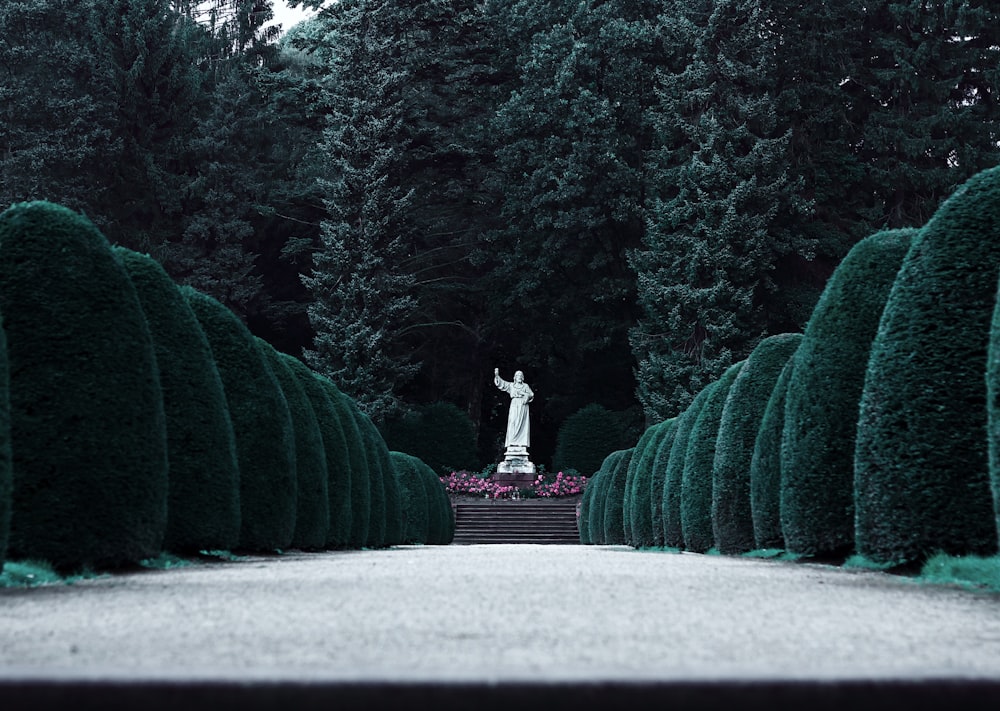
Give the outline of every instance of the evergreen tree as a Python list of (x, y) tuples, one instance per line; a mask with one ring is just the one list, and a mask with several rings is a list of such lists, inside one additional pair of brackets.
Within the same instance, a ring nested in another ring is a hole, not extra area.
[(167, 522), (168, 462), (164, 408), (152, 338), (133, 284), (105, 237), (87, 219), (63, 207), (43, 202), (18, 203), (0, 215), (0, 306), (6, 338), (9, 373), (13, 485), (9, 548), (10, 558), (45, 560), (61, 570), (129, 565), (160, 553)]
[(179, 289), (155, 259), (119, 246), (115, 252), (133, 283), (153, 339), (165, 414), (169, 469), (168, 514), (163, 549), (174, 553), (189, 554), (205, 550), (231, 550), (237, 546), (240, 532), (240, 477), (233, 427), (222, 381), (209, 343), (194, 313)]
[(914, 564), (939, 551), (952, 555), (993, 555), (998, 545), (988, 464), (986, 371), (990, 323), (996, 300), (996, 277), (1000, 259), (1000, 244), (990, 237), (1000, 230), (1000, 169), (994, 168), (974, 176), (948, 199), (916, 236), (892, 287), (870, 352), (860, 404), (855, 452), (855, 541), (858, 554), (883, 564)]
[(609, 453), (622, 447), (624, 436), (621, 416), (596, 403), (591, 403), (577, 411), (565, 420), (559, 428), (553, 460), (553, 468), (557, 470), (574, 470), (588, 477), (598, 470)]
[(806, 208), (798, 196), (801, 187), (787, 172), (790, 131), (781, 124), (773, 82), (775, 49), (781, 39), (772, 32), (768, 7), (757, 0), (718, 0), (697, 42), (691, 61), (680, 73), (665, 76), (659, 120), (672, 133), (665, 145), (660, 178), (671, 190), (654, 199), (642, 250), (633, 252), (633, 264), (639, 275), (639, 299), (645, 312), (630, 336), (639, 364), (639, 397), (650, 417), (666, 418), (688, 404), (694, 394), (734, 362), (746, 357), (771, 325), (787, 320), (774, 299), (771, 275), (780, 257), (807, 248), (790, 228), (794, 218)]
[(917, 230), (902, 229), (878, 232), (855, 245), (831, 277), (807, 327), (788, 385), (780, 445), (781, 496), (781, 526), (788, 551), (808, 555), (845, 555), (854, 548), (854, 456), (857, 428), (857, 415), (871, 347), (887, 298)]
[(799, 346), (802, 339), (802, 334), (790, 333), (771, 336), (762, 340), (749, 356), (730, 388), (721, 415), (713, 465), (712, 499), (711, 504), (714, 539), (721, 553), (736, 554), (752, 550), (755, 545), (755, 531), (752, 508), (752, 490), (751, 463), (755, 441), (769, 397), (784, 366)]
[(404, 415), (386, 422), (380, 430), (389, 448), (415, 456), (430, 467), (438, 475), (445, 475), (453, 471), (466, 469), (471, 470), (477, 469), (476, 442), (474, 425), (467, 414), (452, 403), (438, 402), (416, 407)]

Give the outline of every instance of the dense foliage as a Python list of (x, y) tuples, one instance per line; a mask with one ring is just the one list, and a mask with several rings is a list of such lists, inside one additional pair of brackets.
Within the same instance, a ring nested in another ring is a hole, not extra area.
[(398, 0), (298, 1), (323, 11), (280, 38), (271, 21), (271, 0), (80, 0), (21, 0), (0, 6), (5, 99), (0, 109), (0, 206), (45, 197), (86, 212), (113, 242), (154, 256), (177, 282), (193, 286), (234, 310), (254, 333), (321, 370), (381, 426), (385, 418), (428, 403), (449, 402), (470, 414), (485, 459), (503, 432), (505, 403), (489, 386), (492, 367), (524, 369), (536, 393), (533, 456), (548, 463), (562, 421), (591, 402), (617, 412), (644, 410), (647, 424), (678, 415), (700, 390), (770, 334), (802, 330), (829, 274), (857, 240), (884, 227), (920, 226), (964, 180), (997, 162), (999, 20), (990, 2), (721, 0), (579, 3), (480, 2), (408, 3)]

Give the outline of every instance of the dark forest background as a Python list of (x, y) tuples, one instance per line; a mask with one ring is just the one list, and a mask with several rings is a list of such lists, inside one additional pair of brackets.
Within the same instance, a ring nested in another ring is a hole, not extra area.
[(114, 243), (155, 256), (175, 278), (223, 301), (258, 335), (330, 377), (380, 424), (418, 406), (445, 401), (459, 406), (475, 423), (484, 462), (498, 455), (508, 402), (491, 384), (494, 366), (508, 379), (520, 368), (537, 396), (532, 411), (534, 460), (548, 462), (560, 423), (584, 406), (595, 402), (626, 417), (633, 438), (647, 426), (680, 413), (698, 392), (770, 334), (801, 331), (828, 276), (853, 244), (877, 229), (924, 225), (944, 198), (974, 173), (999, 163), (1000, 15), (994, 0), (564, 0), (348, 0), (288, 3), (321, 9), (316, 18), (279, 33), (268, 1), (169, 2), (165, 0), (4, 0), (0, 5), (0, 208), (28, 199), (49, 199), (85, 213)]

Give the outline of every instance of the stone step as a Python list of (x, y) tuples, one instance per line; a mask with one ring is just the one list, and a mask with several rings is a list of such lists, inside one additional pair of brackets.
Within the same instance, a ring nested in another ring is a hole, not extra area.
[(492, 543), (520, 543), (579, 544), (575, 502), (540, 502), (536, 500), (520, 501), (492, 501), (460, 503), (455, 506), (456, 526), (453, 544)]

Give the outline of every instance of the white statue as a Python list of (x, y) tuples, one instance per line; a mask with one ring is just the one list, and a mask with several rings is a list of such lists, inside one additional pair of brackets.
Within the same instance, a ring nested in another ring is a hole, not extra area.
[(526, 450), (530, 443), (530, 426), (528, 405), (534, 397), (532, 390), (524, 381), (523, 373), (519, 370), (515, 372), (513, 382), (503, 380), (499, 374), (499, 369), (495, 369), (494, 383), (497, 387), (510, 395), (511, 399), (508, 418), (505, 446), (508, 450), (512, 447)]

